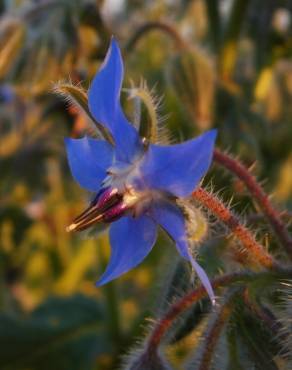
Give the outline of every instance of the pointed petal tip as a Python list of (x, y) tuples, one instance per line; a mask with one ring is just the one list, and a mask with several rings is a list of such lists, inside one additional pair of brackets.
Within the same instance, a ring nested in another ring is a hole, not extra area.
[(216, 306), (217, 303), (216, 298), (213, 291), (206, 290), (208, 289), (204, 286), (205, 289), (207, 293), (207, 295), (210, 301), (212, 306)]
[(119, 46), (115, 38), (112, 38), (104, 59), (99, 69), (91, 82), (88, 92), (88, 106), (91, 113), (96, 120), (97, 121), (104, 126), (113, 134), (114, 128), (120, 116), (121, 107), (119, 102), (121, 85), (123, 80), (124, 70), (123, 62)]
[(120, 47), (118, 42), (114, 36), (112, 36), (111, 39), (110, 44), (109, 46), (104, 60), (99, 71), (97, 72), (101, 72), (103, 68), (110, 64), (111, 62), (113, 63), (114, 62), (118, 63), (119, 66), (120, 64), (121, 72), (121, 76), (119, 76), (122, 80), (123, 76), (123, 63), (121, 51)]
[(204, 134), (206, 143), (210, 148), (212, 155), (211, 153), (211, 158), (213, 157), (213, 153), (215, 145), (215, 142), (217, 138), (218, 132), (218, 130), (216, 129), (211, 129)]
[(185, 197), (189, 196), (208, 170), (211, 165), (217, 132), (216, 128), (203, 133), (199, 136), (184, 142), (177, 144), (166, 146), (151, 144), (147, 152), (141, 165), (141, 171), (143, 174), (145, 182), (149, 188), (167, 191), (178, 197)]
[(97, 288), (102, 286), (106, 283), (108, 282), (103, 280), (105, 279), (100, 279), (96, 281), (95, 284), (95, 285)]
[(214, 137), (215, 140), (218, 134), (218, 129), (214, 129), (216, 128), (209, 130), (208, 132), (211, 137)]
[(113, 36), (104, 60), (92, 81), (88, 93), (88, 106), (91, 113), (95, 120), (105, 127), (110, 133), (115, 141), (116, 157), (125, 162), (130, 162), (137, 152), (141, 147), (138, 133), (134, 126), (129, 123), (123, 112), (120, 102), (120, 95), (124, 74), (124, 65), (121, 51), (118, 42)]
[(120, 51), (119, 43), (118, 42), (115, 36), (113, 35), (111, 36), (110, 47), (113, 47), (119, 50)]
[(200, 136), (198, 138), (202, 137), (202, 138), (215, 142), (216, 139), (218, 134), (218, 130), (216, 129), (213, 129), (209, 130), (205, 132)]
[(113, 275), (106, 272), (108, 271), (105, 271), (103, 275), (95, 282), (95, 286), (98, 287), (96, 288), (104, 286), (106, 284), (111, 282), (117, 278), (116, 276), (111, 276)]
[(208, 276), (205, 271), (193, 257), (190, 252), (189, 254), (188, 252), (188, 258), (191, 263), (192, 266), (197, 274), (198, 278), (200, 279), (201, 283), (205, 289), (208, 295), (213, 307), (216, 303), (216, 299), (213, 288), (210, 281)]

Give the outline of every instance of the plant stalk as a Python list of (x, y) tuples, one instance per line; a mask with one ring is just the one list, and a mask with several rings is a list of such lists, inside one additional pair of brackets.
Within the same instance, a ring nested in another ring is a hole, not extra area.
[(279, 212), (275, 209), (269, 200), (269, 196), (266, 194), (261, 186), (256, 180), (254, 176), (249, 172), (247, 168), (238, 161), (223, 153), (215, 148), (213, 160), (221, 165), (237, 176), (245, 185), (253, 197), (257, 202), (270, 224), (273, 229), (276, 236), (283, 247), (286, 251), (292, 261), (292, 239), (289, 234), (282, 220), (281, 220)]

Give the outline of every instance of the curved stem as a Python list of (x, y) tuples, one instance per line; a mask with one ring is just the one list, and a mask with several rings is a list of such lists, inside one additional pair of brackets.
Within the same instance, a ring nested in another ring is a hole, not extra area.
[(200, 359), (200, 364), (197, 370), (209, 370), (210, 368), (215, 349), (221, 333), (232, 312), (232, 308), (234, 303), (234, 299), (238, 294), (237, 290), (230, 294), (230, 291), (225, 301), (219, 309), (215, 314), (215, 319), (212, 324), (208, 329), (207, 333), (204, 336), (204, 346), (201, 358)]
[[(202, 285), (196, 289), (187, 294), (182, 298), (172, 305), (166, 315), (157, 322), (151, 335), (148, 342), (147, 350), (150, 351), (156, 350), (162, 338), (173, 322), (181, 313), (188, 309), (191, 305), (205, 297), (208, 294)], [(220, 277), (216, 278), (212, 281), (212, 287), (215, 288), (221, 287), (251, 276), (251, 274), (244, 272), (234, 272), (236, 273), (227, 274)]]
[(139, 136), (145, 138), (152, 143), (156, 143), (158, 139), (158, 121), (156, 108), (159, 106), (159, 100), (154, 98), (154, 94), (152, 94), (147, 85), (147, 83), (142, 80), (140, 86), (136, 87), (132, 86), (130, 90), (130, 94), (129, 98), (139, 98), (141, 102), (145, 105), (149, 116), (149, 120), (145, 120), (145, 122), (141, 121), (139, 124)]
[(273, 229), (280, 242), (285, 249), (290, 258), (292, 259), (292, 239), (289, 234), (285, 226), (280, 217), (280, 215), (270, 202), (268, 195), (264, 191), (261, 186), (256, 180), (250, 173), (247, 168), (238, 161), (223, 153), (216, 149), (214, 152), (214, 161), (218, 163), (226, 168), (231, 172), (237, 176), (245, 185), (258, 204), (261, 208), (263, 212)]
[(151, 21), (153, 22), (148, 22), (143, 25), (135, 31), (133, 35), (130, 38), (125, 46), (125, 52), (127, 53), (131, 51), (136, 45), (140, 38), (149, 32), (155, 30), (159, 30), (167, 34), (174, 41), (175, 45), (178, 50), (184, 49), (186, 47), (186, 43), (174, 27), (170, 24), (165, 22), (157, 21)]
[(199, 186), (192, 194), (192, 196), (207, 208), (219, 219), (229, 228), (236, 238), (240, 240), (242, 244), (245, 248), (244, 251), (241, 251), (241, 256), (248, 260), (252, 262), (256, 262), (262, 266), (266, 268), (273, 268), (277, 267), (277, 263), (270, 254), (265, 251), (262, 245), (257, 242), (251, 232), (244, 226), (240, 222), (236, 216), (217, 198), (213, 195), (209, 193), (205, 190)]
[(101, 123), (97, 122), (91, 113), (89, 109), (87, 93), (81, 88), (70, 83), (56, 83), (53, 88), (53, 92), (55, 92), (79, 107), (84, 112), (97, 128), (102, 137), (112, 145), (114, 145), (114, 140), (109, 130), (104, 127)]
[(272, 312), (267, 308), (269, 307), (262, 306), (261, 303), (255, 300), (250, 298), (250, 292), (246, 289), (244, 292), (243, 296), (244, 304), (248, 307), (250, 311), (255, 317), (259, 318), (261, 322), (265, 324), (265, 326), (272, 332), (275, 337), (280, 338), (282, 333), (284, 335), (284, 331), (282, 325)]
[[(147, 352), (156, 352), (161, 341), (167, 331), (178, 317), (181, 314), (195, 303), (208, 295), (205, 289), (202, 285), (188, 293), (173, 304), (165, 315), (157, 321), (149, 338), (146, 349)], [(243, 282), (248, 283), (265, 277), (266, 276), (271, 276), (271, 271), (265, 271), (257, 273), (254, 273), (246, 271), (236, 272), (223, 275), (212, 280), (211, 283), (213, 289), (230, 285), (237, 282)], [(288, 269), (278, 268), (277, 272), (275, 272), (275, 278), (291, 278), (292, 274), (292, 270)]]

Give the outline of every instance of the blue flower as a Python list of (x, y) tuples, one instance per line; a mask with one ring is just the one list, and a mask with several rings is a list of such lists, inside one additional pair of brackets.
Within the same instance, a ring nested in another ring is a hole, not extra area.
[(88, 208), (66, 229), (70, 231), (79, 231), (99, 222), (111, 223), (110, 229), (111, 257), (106, 270), (97, 283), (100, 286), (118, 277), (138, 265), (150, 252), (156, 240), (158, 225), (168, 233), (175, 243), (178, 251), (185, 259), (190, 261), (213, 302), (214, 294), (207, 275), (193, 258), (188, 241), (185, 217), (177, 202), (178, 198), (189, 197), (207, 171), (211, 163), (216, 132), (212, 130), (196, 138), (180, 144), (165, 146), (149, 143), (145, 144), (145, 139), (139, 137), (137, 130), (126, 118), (120, 104), (120, 95), (123, 76), (123, 63), (118, 45), (113, 38), (105, 59), (88, 92), (89, 108), (96, 121), (102, 124), (112, 135), (115, 145), (113, 146), (106, 141), (86, 137), (79, 139), (66, 139), (66, 147), (70, 168), (74, 179), (84, 188), (97, 194)]

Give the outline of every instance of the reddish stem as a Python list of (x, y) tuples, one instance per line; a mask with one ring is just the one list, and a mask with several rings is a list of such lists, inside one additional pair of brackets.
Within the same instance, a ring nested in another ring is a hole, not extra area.
[(215, 148), (213, 160), (220, 164), (226, 168), (238, 177), (245, 185), (258, 203), (278, 238), (281, 243), (292, 260), (292, 239), (289, 234), (285, 225), (282, 221), (279, 213), (273, 206), (269, 200), (268, 195), (264, 191), (260, 184), (256, 180), (254, 176), (249, 172), (247, 168), (238, 161), (232, 158), (216, 149)]
[[(206, 296), (207, 292), (203, 286), (199, 286), (198, 288), (185, 295), (185, 296), (171, 306), (170, 310), (166, 314), (166, 315), (157, 322), (151, 335), (148, 342), (147, 351), (156, 351), (159, 344), (162, 338), (173, 322), (180, 314), (186, 310), (193, 304)], [(245, 278), (250, 278), (252, 275), (245, 272), (234, 272), (236, 273), (227, 274), (220, 277), (216, 278), (212, 281), (212, 287), (215, 289), (222, 286), (225, 286)]]
[(243, 295), (244, 303), (250, 310), (253, 314), (259, 318), (262, 322), (266, 324), (266, 325), (273, 334), (279, 338), (280, 336), (279, 334), (282, 328), (280, 323), (271, 311), (269, 311), (267, 307), (262, 307), (259, 302), (256, 301), (251, 299), (249, 290), (247, 289), (246, 288)]
[[(157, 352), (159, 344), (167, 331), (180, 314), (191, 307), (191, 305), (197, 302), (208, 295), (205, 289), (202, 285), (188, 293), (173, 304), (171, 306), (167, 313), (160, 319), (156, 323), (150, 336), (148, 341), (145, 353), (152, 354)], [(271, 272), (252, 273), (247, 271), (240, 272), (234, 272), (212, 279), (211, 284), (214, 290), (220, 287), (227, 286), (240, 281), (247, 283), (256, 279), (264, 277), (266, 273), (270, 276)], [(291, 278), (292, 274), (292, 269), (284, 269), (279, 267), (277, 274), (277, 278)]]
[(241, 251), (241, 257), (245, 257), (251, 262), (258, 262), (262, 266), (266, 268), (273, 268), (277, 266), (277, 264), (274, 260), (272, 256), (265, 251), (262, 245), (257, 242), (249, 230), (239, 222), (239, 221), (225, 205), (217, 198), (213, 195), (209, 193), (205, 190), (199, 186), (193, 193), (193, 197), (206, 207), (224, 223), (241, 242), (245, 248), (245, 250)]
[(211, 363), (214, 351), (219, 338), (223, 328), (225, 324), (229, 318), (232, 311), (232, 305), (234, 301), (235, 294), (232, 294), (229, 298), (220, 308), (216, 315), (216, 318), (212, 325), (209, 329), (207, 333), (204, 337), (204, 344), (205, 344), (200, 362), (200, 366), (199, 366), (198, 370), (209, 370)]

